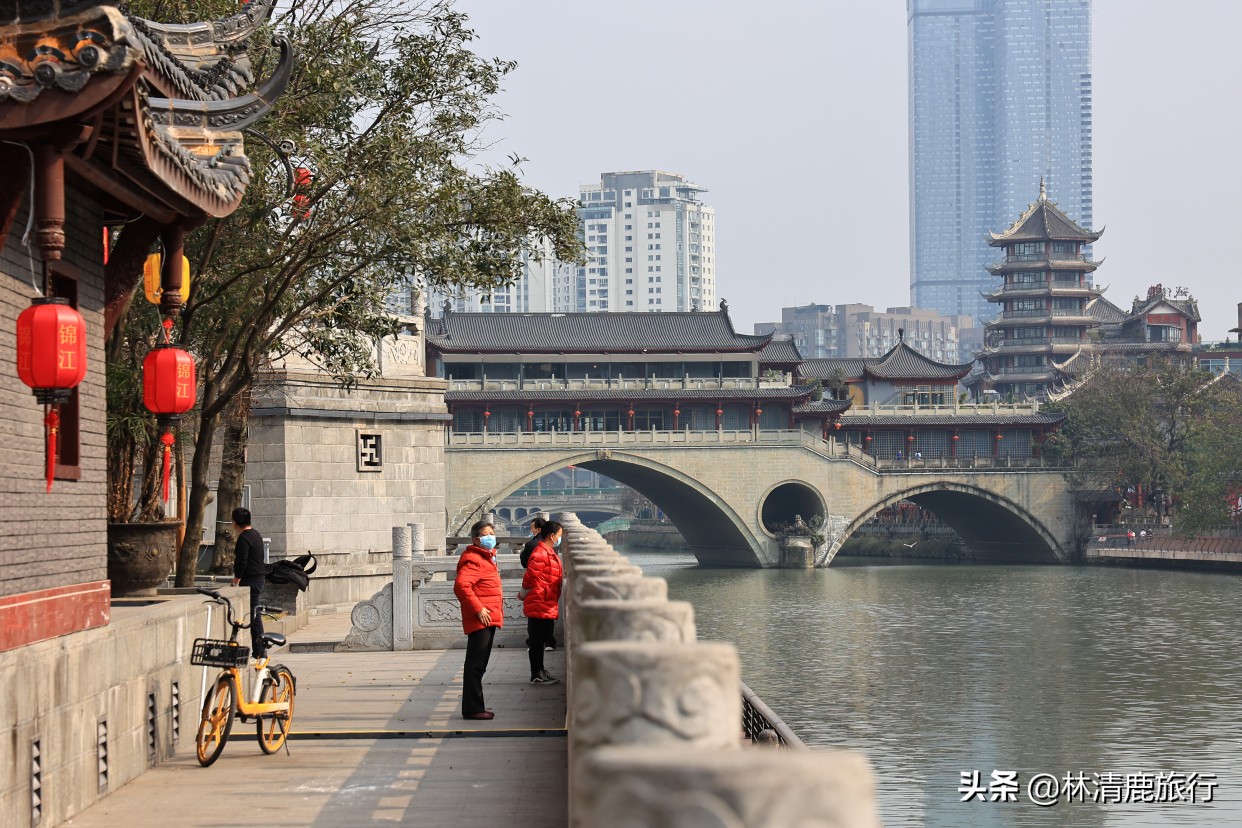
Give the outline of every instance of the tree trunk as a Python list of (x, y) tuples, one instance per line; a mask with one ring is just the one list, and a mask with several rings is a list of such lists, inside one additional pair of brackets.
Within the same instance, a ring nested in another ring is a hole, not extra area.
[(164, 515), (162, 504), (162, 471), (163, 447), (159, 440), (160, 431), (151, 434), (144, 449), (142, 463), (143, 472), (136, 510), (135, 522), (155, 522), (163, 519)]
[(249, 386), (234, 397), (227, 410), (222, 425), (222, 457), (220, 477), (216, 493), (216, 505), (215, 543), (211, 571), (216, 574), (228, 574), (233, 571), (234, 561), (235, 535), (231, 516), (234, 508), (241, 506), (242, 496), (245, 480), (245, 462), (248, 439), (248, 420), (251, 398)]
[(185, 519), (185, 536), (179, 552), (176, 573), (176, 587), (193, 587), (198, 556), (204, 527), (204, 511), (210, 495), (208, 476), (215, 431), (219, 423), (219, 415), (206, 418), (200, 417), (194, 443), (194, 453), (190, 478), (190, 492)]

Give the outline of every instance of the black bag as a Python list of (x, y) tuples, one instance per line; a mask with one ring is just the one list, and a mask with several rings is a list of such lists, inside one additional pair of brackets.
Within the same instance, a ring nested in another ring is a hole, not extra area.
[(297, 587), (299, 591), (305, 591), (308, 587), (310, 574), (314, 572), (317, 566), (317, 562), (313, 554), (309, 553), (293, 559), (277, 561), (267, 567), (266, 576), (271, 582), (281, 584), (291, 584)]

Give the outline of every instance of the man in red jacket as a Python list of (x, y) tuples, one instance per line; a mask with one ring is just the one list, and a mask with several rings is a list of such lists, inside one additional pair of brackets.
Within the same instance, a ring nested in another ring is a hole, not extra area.
[(528, 650), (532, 684), (556, 684), (558, 680), (550, 675), (544, 667), (544, 651), (552, 640), (554, 624), (558, 616), (563, 577), (562, 565), (556, 550), (562, 539), (562, 525), (550, 520), (542, 528), (539, 541), (532, 552), (523, 577), (522, 589), (518, 596), (524, 600), (524, 613), (528, 620)]
[(465, 660), (462, 707), (464, 719), (489, 720), (494, 719), (494, 713), (485, 708), (482, 680), (486, 671), (496, 630), (503, 627), (502, 603), (503, 599), (501, 580), (495, 558), (496, 540), (493, 525), (480, 520), (471, 529), (472, 543), (460, 556), (454, 584), (454, 592), (461, 605), (463, 628), (468, 637)]

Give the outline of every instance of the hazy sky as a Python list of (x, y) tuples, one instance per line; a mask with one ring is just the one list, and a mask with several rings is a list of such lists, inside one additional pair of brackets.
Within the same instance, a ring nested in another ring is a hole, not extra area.
[[(905, 0), (772, 0), (762, 4), (732, 0), (458, 0), (478, 34), (477, 52), (519, 62), (496, 104), (507, 117), (487, 130), (495, 162), (514, 152), (526, 158), (524, 180), (552, 195), (577, 197), (577, 187), (606, 171), (658, 169), (681, 173), (710, 191), (702, 197), (717, 210), (718, 295), (728, 299), (735, 324), (748, 333), (755, 322), (779, 319), (782, 305), (861, 302), (881, 307), (909, 305), (907, 34)], [(1242, 29), (1242, 3), (1237, 0), (1094, 0), (1093, 22), (1095, 221), (1107, 230), (1094, 251), (1106, 260), (1095, 276), (1111, 301), (1124, 308), (1151, 284), (1186, 285), (1199, 301), (1204, 340), (1221, 340), (1235, 325), (1242, 292), (1234, 249), (1242, 191), (1242, 143), (1239, 136), (1242, 66), (1235, 40)]]

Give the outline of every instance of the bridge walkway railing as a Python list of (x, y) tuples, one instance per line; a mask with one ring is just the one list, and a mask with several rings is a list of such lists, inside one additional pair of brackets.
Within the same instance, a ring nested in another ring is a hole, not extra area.
[(738, 447), (773, 446), (801, 447), (831, 461), (849, 461), (876, 473), (912, 473), (948, 469), (976, 470), (981, 469), (1065, 469), (1065, 464), (1042, 457), (999, 456), (879, 458), (848, 442), (821, 438), (818, 434), (799, 429), (751, 429), (747, 430), (674, 430), (543, 432), (447, 432), (446, 447), (450, 449), (487, 449), (594, 448), (703, 447), (727, 446)]

